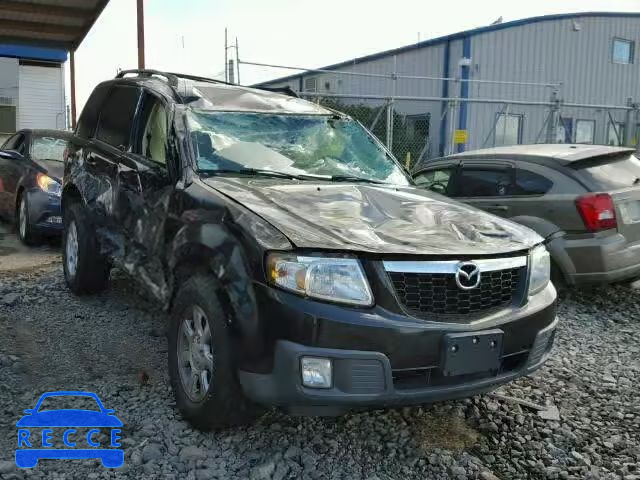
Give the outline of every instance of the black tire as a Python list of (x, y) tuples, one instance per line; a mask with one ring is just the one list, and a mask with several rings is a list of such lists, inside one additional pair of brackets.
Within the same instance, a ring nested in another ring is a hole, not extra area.
[(29, 214), (29, 205), (27, 192), (24, 191), (19, 194), (16, 211), (16, 225), (20, 241), (27, 246), (33, 246), (38, 245), (41, 241), (41, 237), (35, 233), (30, 221)]
[[(219, 285), (213, 276), (205, 275), (197, 275), (188, 279), (179, 289), (172, 309), (168, 334), (168, 354), (169, 374), (177, 405), (184, 418), (200, 430), (218, 429), (251, 423), (262, 413), (260, 408), (245, 397), (239, 383), (232, 348), (229, 327), (226, 322), (227, 316), (214, 292), (218, 291)], [(179, 370), (187, 367), (178, 362), (178, 343), (182, 339), (181, 323), (193, 313), (194, 307), (198, 307), (204, 314), (210, 330), (210, 343), (213, 359), (211, 363), (212, 373), (208, 389), (201, 388), (201, 400), (193, 400), (187, 392)]]
[[(90, 220), (84, 208), (80, 203), (76, 202), (65, 208), (63, 219), (64, 227), (62, 238), (63, 267), (66, 284), (74, 294), (79, 295), (98, 293), (107, 287), (110, 273), (110, 266), (106, 259), (100, 255), (98, 243)], [(76, 231), (76, 251), (75, 272), (70, 263), (70, 250), (66, 247), (71, 238), (71, 232), (74, 227)]]

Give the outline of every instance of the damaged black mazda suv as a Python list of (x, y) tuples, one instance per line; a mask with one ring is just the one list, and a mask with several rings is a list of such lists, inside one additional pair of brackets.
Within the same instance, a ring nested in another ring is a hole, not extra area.
[(203, 78), (145, 70), (126, 71), (96, 87), (84, 109), (67, 154), (63, 188), (63, 265), (67, 285), (76, 295), (103, 291), (114, 267), (138, 281), (146, 295), (170, 312), (168, 353), (170, 379), (181, 414), (199, 428), (216, 428), (250, 421), (265, 406), (279, 406), (295, 414), (334, 415), (352, 409), (421, 404), (479, 394), (540, 368), (550, 352), (556, 326), (556, 292), (549, 280), (549, 256), (539, 236), (527, 228), (413, 186), (396, 160), (361, 124), (347, 116), (289, 94), (226, 84)]

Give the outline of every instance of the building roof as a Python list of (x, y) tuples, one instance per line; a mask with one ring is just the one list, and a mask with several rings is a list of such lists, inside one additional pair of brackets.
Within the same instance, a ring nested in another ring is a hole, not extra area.
[[(107, 4), (109, 0), (3, 0), (0, 6), (0, 43), (15, 45), (20, 45), (66, 51), (75, 50), (85, 37)], [(38, 54), (45, 55), (37, 58), (44, 59), (54, 54), (44, 52), (30, 51), (31, 56)]]
[[(419, 49), (469, 37), (480, 34), (531, 24), (548, 21), (569, 19), (576, 18), (599, 17), (623, 17), (640, 18), (640, 13), (632, 12), (578, 12), (575, 13), (548, 15), (533, 17), (489, 25), (423, 41), (405, 46), (385, 51), (322, 67), (318, 70), (335, 70), (340, 68), (372, 61), (382, 58), (390, 56), (404, 53)], [(314, 71), (310, 70), (259, 83), (256, 85), (268, 85), (298, 78), (305, 74)]]
[(634, 152), (635, 148), (597, 145), (575, 144), (534, 144), (530, 145), (518, 145), (488, 148), (488, 149), (473, 150), (452, 155), (446, 158), (468, 159), (473, 158), (480, 158), (535, 157), (552, 158), (567, 162), (571, 162), (588, 158), (616, 155), (625, 153), (630, 154)]

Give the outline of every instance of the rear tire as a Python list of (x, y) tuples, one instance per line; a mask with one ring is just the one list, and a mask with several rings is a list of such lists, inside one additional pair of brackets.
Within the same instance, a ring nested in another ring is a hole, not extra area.
[(219, 290), (219, 285), (213, 276), (206, 275), (198, 275), (188, 279), (180, 288), (176, 296), (171, 315), (168, 337), (169, 345), (169, 374), (177, 405), (184, 418), (197, 428), (203, 430), (217, 429), (250, 423), (260, 415), (261, 409), (247, 399), (244, 395), (238, 380), (235, 362), (233, 358), (230, 331), (226, 322), (227, 316), (215, 293)]
[(30, 223), (29, 212), (28, 196), (27, 192), (23, 191), (18, 198), (18, 207), (16, 211), (16, 222), (19, 238), (22, 243), (28, 246), (34, 246), (40, 243), (40, 237), (35, 233), (33, 228)]
[(64, 214), (64, 230), (62, 238), (63, 266), (66, 284), (74, 294), (79, 295), (97, 293), (105, 289), (108, 284), (110, 269), (109, 262), (100, 254), (98, 243), (90, 220), (85, 210), (81, 204), (77, 202), (66, 207)]

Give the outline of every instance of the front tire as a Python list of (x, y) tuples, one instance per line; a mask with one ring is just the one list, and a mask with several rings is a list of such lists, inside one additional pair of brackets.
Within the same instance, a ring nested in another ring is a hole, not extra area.
[(29, 212), (28, 195), (26, 191), (23, 191), (20, 195), (18, 201), (18, 207), (16, 213), (16, 221), (18, 232), (18, 236), (22, 243), (28, 246), (33, 246), (39, 243), (39, 238), (30, 223)]
[(64, 210), (64, 228), (62, 245), (64, 274), (66, 283), (70, 290), (77, 295), (97, 293), (105, 289), (109, 281), (110, 266), (104, 257), (100, 255), (98, 244), (88, 216), (80, 203), (73, 203)]
[(250, 423), (259, 415), (259, 409), (244, 396), (237, 377), (236, 365), (233, 360), (230, 331), (226, 322), (227, 316), (216, 295), (219, 285), (212, 276), (199, 275), (190, 278), (182, 285), (177, 294), (172, 311), (168, 336), (169, 346), (169, 374), (177, 405), (183, 416), (198, 429), (209, 430)]

